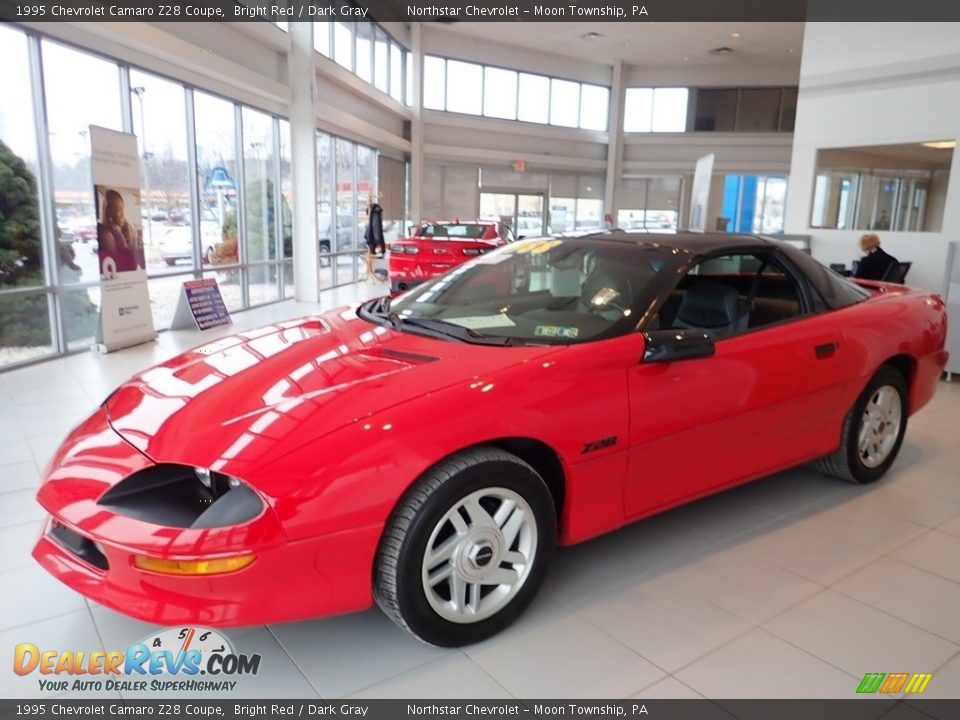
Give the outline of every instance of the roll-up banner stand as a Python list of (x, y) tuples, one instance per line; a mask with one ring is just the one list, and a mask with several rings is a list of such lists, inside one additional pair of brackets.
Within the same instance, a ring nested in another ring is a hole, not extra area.
[(712, 153), (702, 157), (697, 161), (695, 171), (691, 193), (691, 201), (688, 230), (701, 233), (705, 230), (707, 209), (715, 155)]
[(101, 294), (97, 347), (102, 352), (109, 352), (155, 339), (157, 334), (154, 328), (148, 290), (141, 215), (141, 201), (138, 147), (136, 136), (91, 125), (89, 131), (97, 223), (97, 236)]

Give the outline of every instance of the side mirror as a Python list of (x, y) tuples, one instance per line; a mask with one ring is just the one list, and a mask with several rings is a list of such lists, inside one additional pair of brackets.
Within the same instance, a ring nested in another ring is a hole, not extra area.
[(644, 332), (645, 344), (645, 350), (642, 362), (646, 363), (661, 362), (709, 357), (715, 354), (715, 344), (712, 338), (701, 331), (689, 329), (661, 329)]

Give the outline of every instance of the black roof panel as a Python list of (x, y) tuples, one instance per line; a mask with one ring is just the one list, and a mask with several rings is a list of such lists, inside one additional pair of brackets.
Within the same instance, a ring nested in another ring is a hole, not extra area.
[(698, 233), (692, 232), (662, 233), (638, 233), (619, 230), (585, 232), (579, 236), (594, 239), (627, 242), (640, 245), (655, 245), (683, 249), (695, 254), (701, 254), (729, 248), (769, 247), (771, 243), (768, 237), (746, 234), (724, 233)]

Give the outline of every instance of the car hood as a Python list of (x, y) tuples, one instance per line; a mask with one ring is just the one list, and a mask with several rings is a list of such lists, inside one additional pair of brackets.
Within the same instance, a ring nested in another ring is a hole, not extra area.
[(369, 323), (357, 317), (355, 308), (343, 308), (315, 317), (270, 326), (212, 341), (139, 374), (116, 390), (104, 403), (111, 427), (153, 461), (192, 464), (246, 477), (269, 458), (291, 451), (372, 414), (457, 383), (559, 351), (558, 347), (510, 347), (482, 346), (401, 332)]

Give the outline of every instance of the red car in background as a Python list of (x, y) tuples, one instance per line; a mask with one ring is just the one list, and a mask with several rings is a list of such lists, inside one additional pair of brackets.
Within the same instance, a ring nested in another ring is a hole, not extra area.
[(438, 275), (472, 258), (516, 239), (510, 227), (500, 221), (453, 221), (425, 222), (415, 229), (412, 236), (403, 239), (390, 246), (389, 273), (392, 291), (404, 291)]

